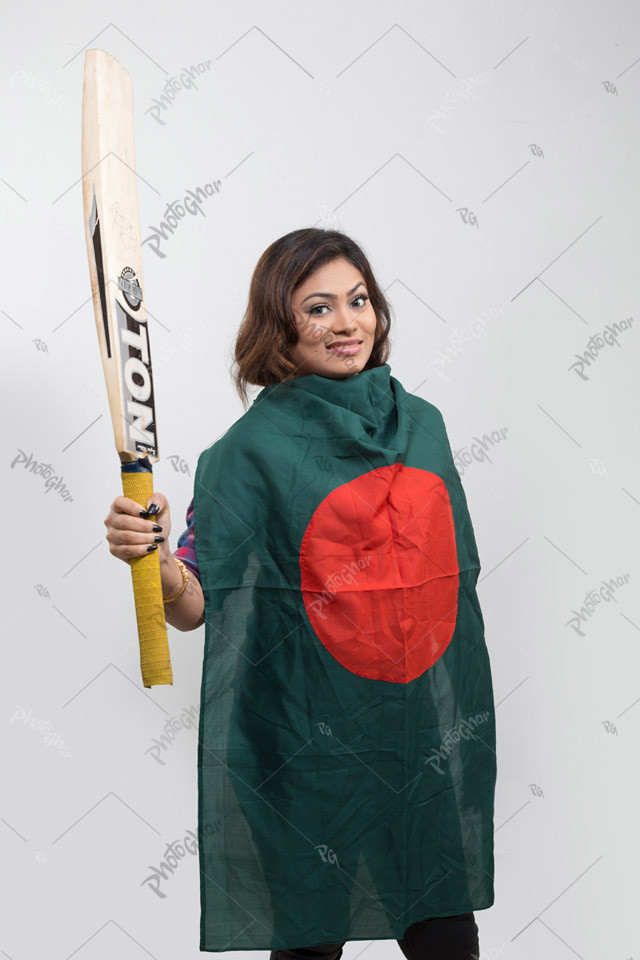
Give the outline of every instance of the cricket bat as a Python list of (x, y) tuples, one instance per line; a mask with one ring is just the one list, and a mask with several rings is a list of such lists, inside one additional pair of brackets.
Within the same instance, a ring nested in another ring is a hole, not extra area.
[[(132, 80), (128, 73), (115, 58), (101, 49), (92, 49), (85, 52), (82, 110), (82, 171), (84, 220), (94, 312), (124, 495), (145, 507), (153, 491), (152, 465), (159, 459), (156, 415), (143, 274), (135, 164)], [(173, 683), (162, 590), (158, 550), (130, 559), (139, 643), (143, 687)]]

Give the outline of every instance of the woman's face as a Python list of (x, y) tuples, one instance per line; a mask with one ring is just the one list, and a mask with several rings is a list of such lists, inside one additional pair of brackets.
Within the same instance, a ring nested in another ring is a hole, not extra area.
[[(289, 350), (297, 367), (294, 376), (316, 374), (337, 379), (351, 376), (364, 368), (372, 352), (376, 326), (376, 318), (362, 274), (346, 259), (338, 258), (315, 271), (294, 293), (292, 305), (299, 337), (298, 342)], [(341, 341), (357, 341), (348, 345), (340, 346)]]

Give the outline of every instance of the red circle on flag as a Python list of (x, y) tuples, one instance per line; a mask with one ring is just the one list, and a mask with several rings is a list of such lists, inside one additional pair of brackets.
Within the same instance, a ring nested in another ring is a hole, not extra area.
[(362, 677), (406, 684), (421, 675), (441, 656), (451, 640), (456, 625), (459, 572), (452, 507), (446, 485), (439, 475), (397, 462), (366, 473), (332, 491), (317, 507), (303, 536), (300, 552), (301, 586), (305, 608), (314, 631), (329, 653), (348, 670)]

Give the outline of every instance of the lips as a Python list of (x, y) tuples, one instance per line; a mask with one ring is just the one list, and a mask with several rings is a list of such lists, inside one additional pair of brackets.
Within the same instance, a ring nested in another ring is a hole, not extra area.
[(346, 356), (352, 356), (358, 353), (362, 345), (363, 341), (358, 339), (353, 339), (348, 341), (335, 341), (327, 345), (327, 349), (335, 354)]

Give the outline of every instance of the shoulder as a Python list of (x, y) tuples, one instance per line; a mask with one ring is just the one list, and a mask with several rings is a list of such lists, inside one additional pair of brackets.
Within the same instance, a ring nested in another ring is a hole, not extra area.
[(200, 480), (206, 475), (210, 481), (220, 485), (232, 487), (234, 483), (253, 481), (262, 475), (269, 461), (269, 440), (260, 429), (254, 418), (247, 417), (248, 411), (244, 415), (227, 429), (225, 433), (207, 446), (198, 456), (196, 474)]
[(207, 447), (200, 456), (205, 462), (228, 456), (236, 460), (246, 459), (259, 464), (272, 460), (274, 451), (284, 441), (290, 441), (291, 431), (291, 424), (287, 416), (287, 412), (296, 398), (290, 398), (292, 403), (278, 401), (275, 405), (270, 397), (262, 401), (253, 403), (221, 436)]
[(415, 394), (409, 393), (405, 391), (405, 401), (409, 412), (425, 420), (430, 422), (444, 430), (445, 428), (444, 418), (441, 411), (436, 405)]

